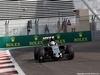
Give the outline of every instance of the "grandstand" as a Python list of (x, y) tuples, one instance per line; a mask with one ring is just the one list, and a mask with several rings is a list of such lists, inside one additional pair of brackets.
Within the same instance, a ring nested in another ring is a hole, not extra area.
[[(98, 30), (100, 29), (99, 24), (99, 22), (97, 18), (95, 18), (96, 25), (97, 26), (93, 27), (95, 25), (91, 25), (90, 27), (91, 22), (93, 24), (91, 20), (92, 16), (95, 17), (95, 16), (86, 6), (81, 0), (52, 0), (54, 1), (46, 0), (1, 0), (0, 3), (0, 36), (10, 36), (27, 35), (27, 22), (30, 20), (32, 20), (32, 27), (30, 33), (30, 35), (35, 34), (43, 34), (45, 33), (44, 29), (46, 24), (48, 25), (50, 32), (50, 33), (54, 33), (58, 32), (57, 23), (59, 21), (60, 21), (60, 25), (62, 25), (62, 23), (64, 20), (65, 18), (66, 20), (68, 19), (70, 20), (72, 25), (66, 27), (66, 32), (70, 32), (72, 32), (74, 28), (74, 31), (84, 31), (93, 30)], [(100, 13), (99, 5), (100, 1), (98, 0), (89, 0), (89, 4), (92, 5), (95, 10), (99, 13)], [(36, 19), (39, 19), (39, 21), (37, 25), (35, 23)], [(62, 30), (61, 32), (65, 32), (65, 31)]]

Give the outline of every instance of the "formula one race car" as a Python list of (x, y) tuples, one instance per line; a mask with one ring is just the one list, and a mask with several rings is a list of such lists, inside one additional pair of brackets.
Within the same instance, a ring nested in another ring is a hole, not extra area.
[(48, 41), (48, 44), (38, 47), (35, 47), (34, 50), (34, 56), (35, 60), (38, 60), (39, 62), (43, 62), (47, 60), (54, 60), (62, 58), (67, 58), (65, 59), (72, 60), (74, 57), (74, 52), (72, 46), (70, 45), (57, 44), (55, 41), (53, 36), (51, 36), (51, 37), (43, 39), (43, 41)]

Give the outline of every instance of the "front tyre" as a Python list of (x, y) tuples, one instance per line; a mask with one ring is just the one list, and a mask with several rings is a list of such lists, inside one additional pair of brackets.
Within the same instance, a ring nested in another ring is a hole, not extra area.
[(45, 60), (44, 61), (45, 54), (45, 50), (42, 48), (39, 49), (38, 60), (40, 62), (44, 62)]
[(38, 60), (38, 48), (36, 47), (34, 47), (34, 59), (37, 60)]
[(72, 46), (70, 44), (68, 47), (68, 60), (72, 60), (74, 57), (74, 51)]

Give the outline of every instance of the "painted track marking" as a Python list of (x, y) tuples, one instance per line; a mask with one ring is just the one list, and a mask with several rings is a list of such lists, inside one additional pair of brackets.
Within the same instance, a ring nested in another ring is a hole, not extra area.
[(19, 66), (10, 53), (8, 49), (7, 51), (0, 51), (0, 75), (25, 75), (25, 74)]

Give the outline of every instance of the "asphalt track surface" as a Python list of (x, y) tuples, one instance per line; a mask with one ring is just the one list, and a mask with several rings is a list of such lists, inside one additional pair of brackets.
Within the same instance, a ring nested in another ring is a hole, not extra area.
[[(75, 43), (71, 45), (73, 46), (75, 53), (75, 57), (74, 59), (69, 61), (70, 60), (62, 60), (54, 61), (50, 62), (40, 63), (39, 62), (34, 60), (34, 55), (33, 50), (35, 50), (31, 47), (32, 48), (21, 48), (13, 50), (10, 51), (12, 55), (19, 65), (26, 75), (79, 75), (80, 72), (81, 73), (92, 73), (93, 75), (100, 75), (100, 47), (100, 41), (96, 41), (94, 42), (79, 43)], [(94, 73), (99, 73), (99, 74), (93, 74)], [(81, 75), (83, 74), (80, 74)], [(85, 75), (87, 74), (84, 74)]]

